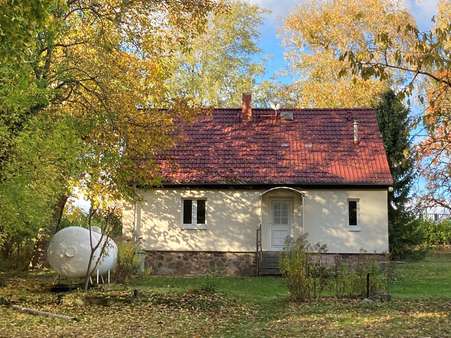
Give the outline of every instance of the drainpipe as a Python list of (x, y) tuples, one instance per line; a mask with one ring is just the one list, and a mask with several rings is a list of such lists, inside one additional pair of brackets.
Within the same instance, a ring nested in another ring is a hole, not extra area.
[[(142, 239), (140, 235), (141, 215), (141, 211), (140, 204), (137, 197), (136, 197), (134, 203), (134, 213), (133, 236), (133, 240), (135, 244), (136, 244), (138, 248), (137, 253), (139, 264), (140, 265), (139, 269), (142, 274), (145, 270), (145, 252), (142, 247)], [(135, 197), (138, 196), (136, 184), (135, 183), (134, 187)]]

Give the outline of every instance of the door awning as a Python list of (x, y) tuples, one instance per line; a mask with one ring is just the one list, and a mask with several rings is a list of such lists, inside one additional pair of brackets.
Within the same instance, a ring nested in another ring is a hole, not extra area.
[(282, 190), (286, 190), (294, 192), (298, 194), (302, 197), (306, 196), (305, 195), (305, 192), (301, 191), (291, 187), (279, 186), (281, 187), (274, 187), (267, 190), (261, 193), (260, 196), (262, 197), (266, 194), (273, 191)]

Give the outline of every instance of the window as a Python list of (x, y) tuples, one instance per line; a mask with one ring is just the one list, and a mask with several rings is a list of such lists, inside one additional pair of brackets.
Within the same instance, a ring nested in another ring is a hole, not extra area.
[(348, 225), (354, 229), (358, 228), (359, 224), (359, 201), (356, 199), (349, 199), (348, 202)]
[(206, 224), (206, 200), (202, 199), (197, 200), (189, 199), (183, 199), (183, 227), (188, 228), (200, 229), (205, 228)]
[(205, 200), (197, 200), (197, 224), (205, 224)]
[(274, 200), (272, 206), (273, 204), (273, 224), (280, 225), (284, 225), (289, 224), (289, 205), (288, 201), (280, 200)]
[(192, 224), (192, 211), (193, 201), (191, 200), (183, 200), (183, 224)]

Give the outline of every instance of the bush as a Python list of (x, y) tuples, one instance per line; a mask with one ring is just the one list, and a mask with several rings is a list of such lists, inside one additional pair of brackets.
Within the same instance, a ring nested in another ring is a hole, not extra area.
[(425, 254), (425, 249), (424, 245), (425, 241), (425, 236), (424, 225), (422, 224), (422, 220), (415, 218), (412, 216), (405, 216), (394, 221), (390, 221), (389, 226), (389, 230), (390, 252), (393, 258), (397, 259), (400, 258), (422, 258)]
[(33, 255), (33, 249), (34, 249), (32, 244), (25, 245), (20, 243), (20, 248), (14, 249), (10, 255), (5, 255), (2, 253), (0, 253), (0, 271), (7, 271), (9, 272), (14, 271), (18, 272), (21, 271), (25, 271), (29, 269), (30, 262)]
[[(384, 294), (388, 292), (389, 280), (389, 271), (383, 268), (381, 264), (377, 260), (366, 257), (364, 258), (359, 258), (356, 264), (352, 265), (344, 263), (336, 263), (335, 284), (335, 295), (339, 298), (349, 297), (347, 298), (366, 297), (368, 292), (370, 297), (380, 294)], [(370, 290), (366, 290), (368, 286)]]
[(388, 293), (390, 270), (378, 262), (377, 259), (365, 256), (359, 257), (355, 263), (335, 261), (335, 265), (326, 265), (323, 261), (323, 255), (327, 252), (326, 247), (318, 244), (311, 246), (306, 238), (305, 234), (294, 241), (288, 242), (285, 250), (283, 251), (280, 262), (280, 268), (283, 275), (286, 279), (291, 298), (296, 301), (306, 301), (319, 298), (323, 292), (330, 295), (334, 295), (339, 298), (350, 297), (348, 298), (366, 297), (367, 293), (367, 277), (369, 274), (369, 296)]
[(204, 278), (199, 290), (208, 293), (216, 293), (218, 289), (217, 280), (217, 278), (215, 274), (211, 273), (208, 273)]
[(13, 236), (3, 236), (0, 233), (0, 271), (24, 271), (28, 269), (30, 264), (31, 259), (33, 255), (35, 246), (36, 238), (31, 239), (22, 237), (21, 235)]
[(444, 220), (440, 222), (435, 222), (428, 220), (420, 220), (423, 230), (425, 234), (425, 243), (429, 246), (436, 246), (451, 245), (451, 221), (449, 218), (448, 220)]
[[(283, 251), (280, 262), (280, 268), (287, 281), (287, 285), (292, 298), (297, 301), (306, 301), (314, 298), (318, 298), (325, 285), (327, 268), (322, 264), (321, 253), (326, 252), (326, 247), (318, 245), (311, 246), (307, 240), (305, 234), (294, 241), (288, 242), (285, 250)], [(320, 254), (314, 257), (312, 253)]]
[(140, 258), (138, 255), (139, 249), (137, 245), (132, 241), (123, 240), (118, 243), (118, 259), (116, 268), (115, 273), (116, 281), (120, 283), (126, 283), (131, 278), (139, 272), (140, 268)]

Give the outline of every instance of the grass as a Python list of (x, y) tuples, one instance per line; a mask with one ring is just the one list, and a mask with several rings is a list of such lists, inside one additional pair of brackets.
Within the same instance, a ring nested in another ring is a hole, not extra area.
[[(150, 276), (138, 279), (128, 286), (115, 285), (105, 290), (91, 290), (89, 295), (100, 295), (115, 300), (106, 305), (82, 305), (76, 301), (85, 296), (82, 292), (73, 292), (63, 297), (48, 292), (53, 276), (48, 274), (2, 275), (3, 286), (0, 285), (0, 296), (22, 305), (52, 312), (76, 316), (81, 321), (72, 322), (20, 313), (5, 306), (0, 306), (0, 337), (20, 336), (107, 337), (167, 337), (171, 336), (190, 337), (218, 336), (223, 337), (363, 337), (444, 337), (451, 336), (451, 253), (442, 253), (429, 256), (422, 261), (397, 263), (395, 267), (395, 280), (391, 289), (393, 301), (366, 303), (359, 300), (338, 300), (330, 298), (314, 303), (295, 304), (289, 301), (288, 292), (282, 278), (268, 277), (253, 278), (211, 277), (178, 278)], [(134, 288), (141, 296), (136, 299), (130, 297)]]
[(437, 252), (419, 261), (397, 263), (395, 279), (393, 283), (391, 291), (394, 296), (401, 298), (447, 298), (451, 299), (451, 253), (447, 252)]
[(139, 289), (152, 289), (161, 292), (185, 292), (191, 289), (204, 288), (213, 284), (214, 289), (221, 293), (229, 295), (244, 302), (256, 303), (269, 302), (282, 298), (286, 298), (289, 294), (283, 279), (279, 277), (210, 277), (206, 276), (196, 277), (173, 277), (151, 276), (134, 281), (133, 286)]

